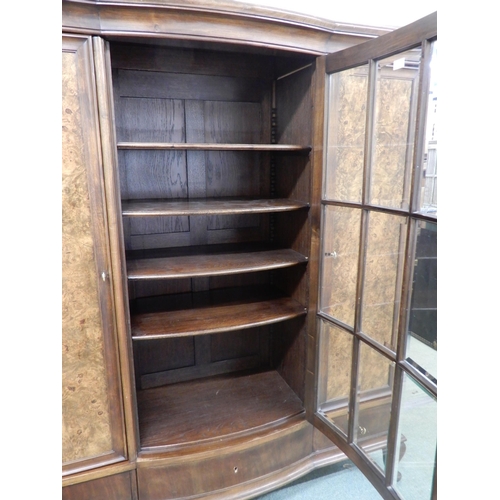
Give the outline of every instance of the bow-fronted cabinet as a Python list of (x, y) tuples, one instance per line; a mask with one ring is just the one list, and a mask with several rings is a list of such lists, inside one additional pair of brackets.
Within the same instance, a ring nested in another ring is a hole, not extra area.
[(436, 15), (397, 31), (351, 26), (229, 2), (147, 2), (63, 1), (62, 117), (63, 133), (63, 499), (154, 500), (200, 498), (250, 499), (285, 484), (318, 467), (351, 458), (386, 498), (398, 498), (398, 466), (412, 443), (399, 424), (404, 377), (411, 377), (436, 400), (435, 380), (408, 353), (408, 327), (412, 313), (413, 262), (419, 236), (436, 233), (437, 215), (424, 207), (423, 161), (428, 102), (427, 66), (436, 39)]

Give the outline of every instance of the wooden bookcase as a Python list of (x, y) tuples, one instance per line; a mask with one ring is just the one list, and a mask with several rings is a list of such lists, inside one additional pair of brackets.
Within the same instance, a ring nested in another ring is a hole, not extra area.
[[(146, 500), (212, 498), (242, 499), (255, 497), (295, 479), (313, 469), (346, 458), (317, 414), (318, 374), (325, 359), (319, 355), (318, 311), (321, 201), (325, 116), (325, 60), (323, 56), (381, 34), (384, 30), (338, 25), (285, 13), (269, 13), (266, 9), (238, 7), (231, 2), (147, 2), (127, 0), (121, 2), (63, 1), (63, 27), (69, 46), (85, 47), (71, 69), (75, 81), (85, 75), (85, 84), (77, 97), (91, 117), (81, 133), (66, 131), (81, 138), (90, 130), (93, 157), (86, 155), (87, 170), (95, 169), (93, 189), (100, 197), (102, 215), (89, 230), (105, 243), (99, 248), (104, 264), (95, 266), (106, 301), (106, 328), (98, 332), (105, 347), (100, 370), (107, 374), (98, 384), (101, 392), (108, 388), (108, 399), (91, 403), (109, 407), (106, 422), (90, 433), (85, 446), (81, 445), (80, 432), (87, 403), (83, 394), (65, 433), (80, 452), (68, 455), (63, 483), (63, 499)], [(361, 423), (369, 428), (372, 419), (381, 425), (367, 437), (366, 450), (385, 447), (388, 423), (379, 417), (379, 404)], [(72, 88), (67, 87), (74, 116), (79, 112)], [(78, 370), (83, 368), (91, 352), (82, 354)], [(78, 395), (68, 394), (71, 411)], [(98, 454), (93, 453), (92, 441), (99, 442)], [(75, 328), (75, 344), (82, 345)]]
[[(304, 67), (304, 56), (294, 57), (199, 48), (197, 43), (191, 48), (149, 44), (110, 44), (125, 249), (137, 393), (140, 453), (213, 442), (271, 427), (304, 412), (305, 374), (305, 340), (309, 274), (308, 265), (311, 227), (308, 216), (311, 199), (311, 130), (313, 57)], [(293, 73), (280, 79), (279, 68), (291, 68)], [(282, 119), (277, 105), (287, 99)]]
[[(277, 46), (197, 40), (198, 36), (178, 37), (109, 34), (94, 38), (97, 89), (112, 258), (117, 335), (119, 340), (128, 453), (121, 464), (69, 475), (62, 492), (65, 499), (121, 493), (130, 479), (130, 498), (249, 498), (286, 483), (316, 467), (343, 459), (343, 452), (311, 424), (315, 315), (318, 275), (319, 189), (321, 182), (322, 113), (316, 112), (322, 106), (324, 69), (317, 70), (319, 50), (301, 47), (290, 50)], [(66, 2), (68, 19), (93, 22), (74, 9), (79, 2)], [(203, 15), (190, 12), (191, 20)], [(332, 45), (328, 36), (321, 45)], [(135, 13), (155, 11), (151, 7)]]

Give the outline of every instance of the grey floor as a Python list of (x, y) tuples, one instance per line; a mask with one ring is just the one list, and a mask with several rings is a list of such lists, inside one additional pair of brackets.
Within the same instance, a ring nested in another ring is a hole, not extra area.
[(355, 466), (348, 459), (347, 461), (323, 468), (315, 471), (283, 488), (259, 497), (259, 500), (360, 500), (379, 500), (382, 498), (371, 484)]
[[(406, 500), (430, 500), (437, 435), (436, 402), (419, 386), (407, 379), (404, 384), (401, 411), (401, 429), (407, 440), (406, 452), (399, 465), (398, 471), (401, 472), (401, 478), (396, 487), (399, 494)], [(259, 497), (259, 500), (378, 500), (383, 498), (350, 460), (317, 470), (280, 489)], [(437, 351), (429, 347), (412, 337), (408, 349), (408, 354), (437, 379)], [(369, 457), (376, 463), (382, 466), (381, 452)]]

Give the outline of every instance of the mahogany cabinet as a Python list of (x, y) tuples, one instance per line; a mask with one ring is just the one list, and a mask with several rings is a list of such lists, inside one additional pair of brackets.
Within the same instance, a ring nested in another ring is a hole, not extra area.
[[(318, 300), (321, 195), (324, 139), (325, 60), (322, 56), (382, 34), (386, 30), (347, 26), (225, 2), (63, 1), (63, 94), (65, 202), (63, 225), (67, 228), (64, 301), (68, 315), (64, 322), (65, 357), (63, 379), (63, 499), (106, 498), (150, 500), (185, 498), (251, 498), (276, 488), (315, 468), (345, 458), (345, 454), (314, 425), (318, 368), (317, 304)], [(369, 447), (385, 445), (373, 432)]]

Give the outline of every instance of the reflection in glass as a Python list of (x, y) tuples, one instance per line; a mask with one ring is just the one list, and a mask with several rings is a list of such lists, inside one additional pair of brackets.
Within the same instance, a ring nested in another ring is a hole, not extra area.
[(325, 378), (320, 382), (319, 393), (319, 402), (321, 409), (337, 428), (347, 435), (348, 431), (348, 410), (351, 379), (352, 350), (353, 336), (348, 332), (337, 326), (321, 320), (321, 362), (324, 369)]
[(437, 224), (420, 220), (417, 225), (415, 258), (414, 263), (411, 302), (409, 314), (409, 320), (406, 357), (417, 364), (425, 371), (436, 377), (437, 350)]
[(366, 65), (330, 75), (329, 80), (330, 87), (329, 92), (326, 162), (325, 190), (325, 198), (335, 200), (361, 202), (364, 158), (365, 129), (367, 102), (368, 67)]
[(430, 83), (428, 99), (426, 131), (426, 137), (424, 145), (423, 168), (420, 201), (420, 212), (437, 216), (437, 77), (436, 73), (437, 59), (437, 41), (432, 44), (432, 53), (430, 63)]
[(405, 500), (427, 500), (431, 498), (437, 440), (437, 401), (429, 395), (409, 376), (404, 374), (403, 390), (399, 423), (399, 435), (398, 444), (400, 448), (395, 456), (400, 456), (400, 462), (396, 461), (396, 472), (393, 476), (401, 478), (393, 484)]
[(360, 347), (359, 373), (357, 399), (356, 403), (358, 415), (357, 443), (370, 459), (380, 467), (381, 471), (385, 471), (384, 458), (383, 454), (387, 447), (387, 442), (391, 411), (394, 368), (395, 364), (373, 349), (361, 342)]
[(321, 311), (349, 326), (354, 326), (354, 319), (356, 300), (356, 293), (359, 247), (361, 210), (334, 206), (324, 206), (322, 273), (320, 303)]
[(361, 330), (379, 343), (395, 351), (396, 347), (400, 301), (401, 285), (406, 239), (407, 222), (405, 217), (398, 216), (375, 212), (370, 212), (367, 235), (362, 314), (362, 321)]
[(416, 112), (417, 98), (418, 78), (421, 54), (421, 49), (417, 48), (379, 61), (377, 65), (377, 79), (374, 126), (371, 184), (369, 200), (371, 204), (387, 207), (407, 210), (409, 206), (411, 168), (415, 133), (415, 124), (414, 117)]

